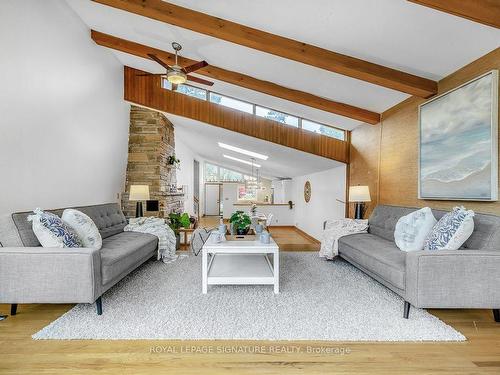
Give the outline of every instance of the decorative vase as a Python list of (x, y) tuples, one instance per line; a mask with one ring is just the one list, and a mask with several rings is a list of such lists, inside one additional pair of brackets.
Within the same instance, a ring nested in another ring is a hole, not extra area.
[(220, 224), (218, 228), (219, 233), (223, 234), (225, 235), (227, 231), (227, 228), (225, 224)]
[(265, 231), (263, 231), (260, 236), (260, 239), (261, 243), (265, 244), (269, 244), (270, 242), (270, 236), (269, 232)]
[(176, 250), (180, 250), (180, 235), (178, 232), (176, 235)]
[(255, 231), (257, 235), (260, 235), (262, 233), (263, 229), (263, 225), (259, 224), (256, 224), (255, 227)]

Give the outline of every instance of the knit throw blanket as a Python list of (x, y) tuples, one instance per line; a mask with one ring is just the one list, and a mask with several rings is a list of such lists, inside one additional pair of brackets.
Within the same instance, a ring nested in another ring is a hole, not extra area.
[(325, 229), (323, 232), (319, 256), (330, 260), (338, 255), (338, 241), (341, 237), (352, 234), (361, 233), (367, 233), (368, 227), (368, 220), (350, 219), (339, 219), (335, 220), (327, 221)]
[(165, 263), (169, 263), (176, 260), (178, 256), (176, 253), (176, 237), (174, 231), (166, 224), (164, 219), (152, 217), (143, 217), (139, 218), (132, 218), (127, 226), (125, 226), (124, 231), (129, 231), (153, 234), (158, 237), (159, 241), (158, 250), (158, 260), (161, 260)]

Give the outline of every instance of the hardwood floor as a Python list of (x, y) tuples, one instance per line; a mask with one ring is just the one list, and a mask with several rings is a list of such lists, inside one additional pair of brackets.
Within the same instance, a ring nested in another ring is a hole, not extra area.
[(269, 231), (272, 236), (280, 248), (280, 251), (319, 251), (320, 247), (320, 243), (294, 227), (273, 227), (269, 227)]
[[(88, 374), (98, 372), (102, 374), (196, 374), (324, 374), (328, 373), (359, 374), (500, 374), (500, 324), (494, 323), (490, 310), (452, 310), (430, 311), (466, 335), (469, 341), (461, 343), (378, 343), (231, 341), (183, 341), (141, 340), (93, 341), (88, 340), (52, 341), (34, 341), (30, 336), (71, 308), (71, 305), (20, 305), (17, 315), (0, 322), (0, 375), (45, 374)], [(9, 314), (9, 305), (0, 305), (0, 314)]]
[[(227, 340), (211, 341), (139, 340), (102, 340), (34, 341), (30, 336), (70, 309), (73, 305), (19, 305), (17, 315), (0, 322), (0, 375), (47, 374), (89, 374), (97, 372), (101, 374), (174, 374), (178, 375), (223, 374), (325, 374), (329, 373), (350, 374), (500, 374), (500, 324), (494, 322), (491, 310), (429, 310), (434, 314), (464, 334), (469, 341), (457, 343), (410, 343), (309, 342), (233, 341)], [(302, 246), (310, 240), (291, 227), (274, 227), (271, 231), (275, 239), (288, 246)], [(203, 225), (211, 226), (218, 223), (218, 218), (204, 218)], [(10, 305), (0, 305), (0, 314), (10, 314)]]
[[(303, 232), (292, 226), (271, 226), (269, 230), (272, 236), (280, 248), (280, 251), (319, 251), (320, 243)], [(216, 227), (219, 222), (219, 216), (206, 216), (201, 218), (200, 219), (200, 226), (205, 227)]]

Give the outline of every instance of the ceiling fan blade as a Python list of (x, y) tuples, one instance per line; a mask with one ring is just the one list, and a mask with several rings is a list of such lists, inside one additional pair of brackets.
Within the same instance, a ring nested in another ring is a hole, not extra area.
[(162, 66), (168, 70), (170, 70), (171, 69), (169, 65), (164, 62), (155, 55), (153, 54), (148, 54), (148, 56)]
[(166, 73), (152, 74), (154, 73), (144, 73), (142, 74), (136, 74), (136, 76), (166, 76)]
[(171, 84), (171, 87), (172, 91), (178, 90), (177, 89), (178, 85), (176, 84)]
[(182, 68), (183, 72), (187, 74), (193, 72), (209, 65), (205, 60), (198, 62), (186, 67)]
[(215, 83), (196, 77), (187, 75), (187, 79), (189, 81), (196, 82), (204, 85), (211, 86)]

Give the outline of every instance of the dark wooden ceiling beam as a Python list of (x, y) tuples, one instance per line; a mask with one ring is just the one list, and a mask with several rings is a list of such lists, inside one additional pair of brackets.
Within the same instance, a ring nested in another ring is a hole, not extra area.
[[(227, 70), (210, 65), (195, 72), (202, 75), (218, 80), (287, 100), (300, 104), (318, 109), (374, 125), (380, 122), (380, 114), (365, 109), (319, 97), (312, 94), (288, 88), (266, 81), (261, 80), (236, 72)], [(92, 30), (91, 37), (97, 44), (103, 46), (144, 58), (151, 59), (147, 54), (153, 54), (157, 56), (167, 63), (173, 65), (175, 58), (174, 54), (113, 36)], [(183, 57), (179, 57), (179, 63), (183, 66), (189, 66), (197, 61)]]
[(426, 98), (437, 93), (437, 83), (431, 80), (394, 69), (304, 43), (216, 17), (159, 0), (94, 0), (93, 1), (119, 9), (217, 38), (292, 60), (399, 91)]
[(500, 0), (407, 0), (413, 3), (432, 8), (444, 12), (493, 27), (500, 28)]

